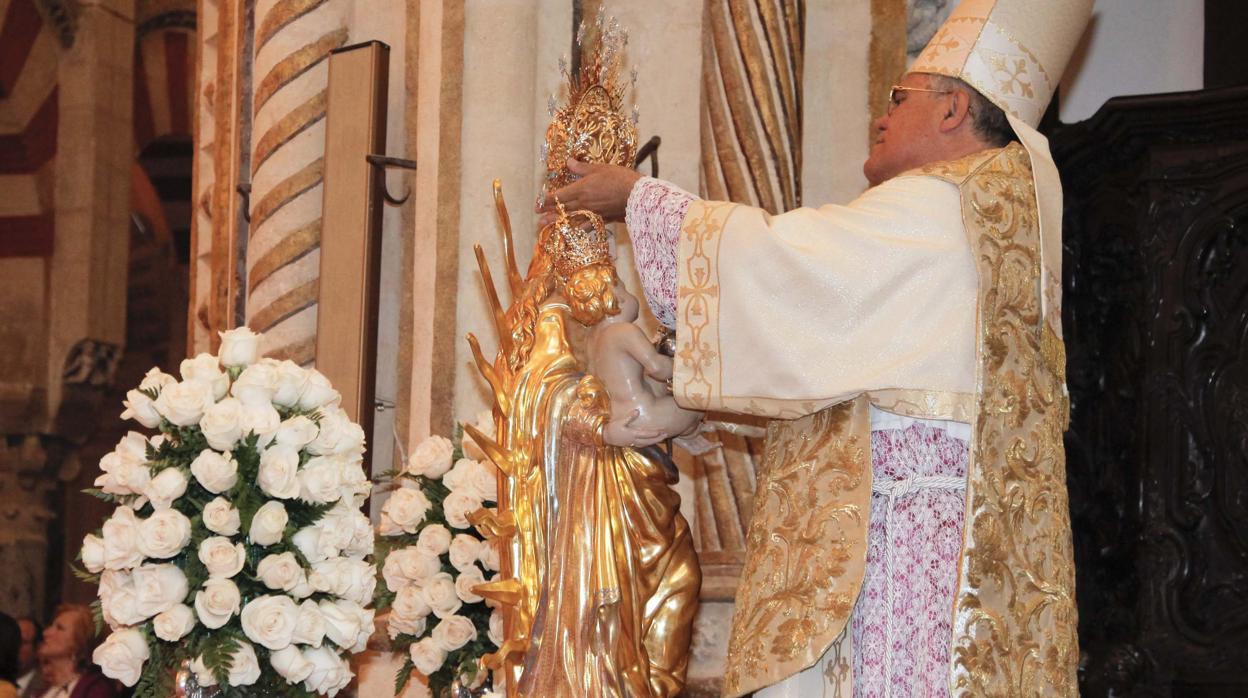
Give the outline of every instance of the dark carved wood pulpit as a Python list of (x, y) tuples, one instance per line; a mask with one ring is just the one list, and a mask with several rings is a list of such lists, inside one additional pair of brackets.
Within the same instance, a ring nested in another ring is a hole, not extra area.
[(1084, 696), (1248, 696), (1248, 87), (1218, 90), (1114, 99), (1086, 122), (1057, 128), (1051, 143), (1065, 186), (1064, 314), (1073, 420), (1066, 441), (1077, 572)]

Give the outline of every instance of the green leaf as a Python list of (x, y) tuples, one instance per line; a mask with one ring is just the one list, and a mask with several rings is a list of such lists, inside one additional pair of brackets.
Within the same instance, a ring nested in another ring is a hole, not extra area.
[(76, 578), (85, 583), (94, 585), (98, 585), (100, 578), (100, 574), (91, 573), (81, 568), (78, 565), (70, 563), (69, 567)]
[(409, 654), (400, 670), (396, 674), (395, 678), (394, 691), (395, 696), (401, 695), (415, 669), (414, 663)]
[(120, 504), (122, 501), (119, 496), (104, 492), (98, 488), (92, 487), (81, 490), (81, 492), (106, 502), (114, 504)]

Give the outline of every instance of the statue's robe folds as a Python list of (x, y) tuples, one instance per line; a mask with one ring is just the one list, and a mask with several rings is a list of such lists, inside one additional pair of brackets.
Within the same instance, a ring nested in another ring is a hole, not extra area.
[[(869, 404), (910, 417), (962, 421), (971, 425), (964, 533), (952, 619), (950, 690), (955, 696), (1076, 696), (1077, 647), (1074, 578), (1062, 438), (1068, 414), (1060, 324), (1060, 235), (1055, 221), (1041, 222), (1028, 152), (1015, 144), (904, 174), (870, 190), (850, 205), (797, 210), (777, 216), (736, 204), (694, 201), (683, 219), (678, 256), (676, 398), (683, 406), (773, 417), (757, 485), (727, 662), (724, 695), (741, 696), (813, 666), (830, 648), (843, 657), (853, 650), (847, 623), (863, 581), (871, 485)], [(974, 314), (958, 303), (975, 303)]]
[(517, 396), (531, 406), (530, 418), (516, 422), (512, 440), (523, 439), (533, 446), (533, 467), (517, 486), (523, 500), (515, 509), (521, 532), (518, 554), (522, 569), (532, 573), (532, 630), (519, 687), (519, 695), (552, 698), (614, 697), (669, 698), (683, 689), (693, 619), (701, 576), (687, 523), (679, 512), (679, 497), (671, 488), (672, 476), (662, 464), (633, 450), (602, 445), (599, 428), (610, 415), (606, 392), (596, 379), (583, 373), (567, 345), (566, 330), (570, 318), (566, 304), (548, 303), (537, 316), (533, 353), (519, 373)]

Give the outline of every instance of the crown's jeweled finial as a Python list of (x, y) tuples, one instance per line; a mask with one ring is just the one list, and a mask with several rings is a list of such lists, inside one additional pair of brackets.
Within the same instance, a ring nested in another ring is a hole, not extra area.
[(560, 72), (567, 77), (568, 94), (566, 103), (554, 111), (546, 135), (546, 185), (551, 192), (563, 187), (575, 179), (566, 166), (569, 158), (587, 162), (613, 164), (631, 167), (638, 147), (638, 139), (635, 120), (629, 120), (622, 99), (627, 83), (620, 74), (623, 50), (627, 42), (627, 34), (614, 19), (608, 19), (601, 10), (593, 24), (582, 23), (578, 31), (578, 48), (583, 58), (574, 74), (568, 74), (565, 61), (560, 60)]

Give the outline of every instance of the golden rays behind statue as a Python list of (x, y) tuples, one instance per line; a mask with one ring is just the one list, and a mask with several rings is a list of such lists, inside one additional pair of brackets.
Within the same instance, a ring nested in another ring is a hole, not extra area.
[[(500, 342), (495, 361), (487, 361), (474, 335), (468, 337), (478, 368), (493, 392), (497, 440), (466, 427), (501, 471), (498, 513), (473, 516), (473, 523), (500, 546), (500, 579), (476, 588), (477, 593), (501, 603), (506, 622), (506, 642), (483, 662), (505, 676), (508, 696), (576, 697), (675, 696), (683, 687), (701, 577), (688, 526), (679, 512), (679, 496), (670, 488), (676, 474), (657, 450), (613, 445), (637, 432), (616, 406), (633, 416), (665, 414), (653, 407), (671, 397), (613, 387), (622, 370), (656, 379), (665, 369), (661, 359), (621, 362), (611, 352), (643, 335), (634, 324), (638, 303), (620, 284), (609, 253), (609, 232), (592, 212), (562, 212), (558, 220), (541, 230), (527, 274), (521, 277), (516, 264), (509, 219), (497, 179), (493, 187), (502, 229), (510, 306), (503, 308), (480, 247), (475, 248)], [(624, 38), (617, 25), (597, 20), (598, 46), (571, 86), (572, 103), (560, 111), (548, 132), (548, 153), (574, 145), (577, 158), (631, 162), (637, 143), (634, 123), (618, 114), (621, 89), (614, 82)], [(567, 334), (573, 321), (591, 327), (584, 357), (575, 354)], [(673, 435), (688, 429), (698, 415), (681, 410), (666, 431), (656, 421), (647, 428)]]

